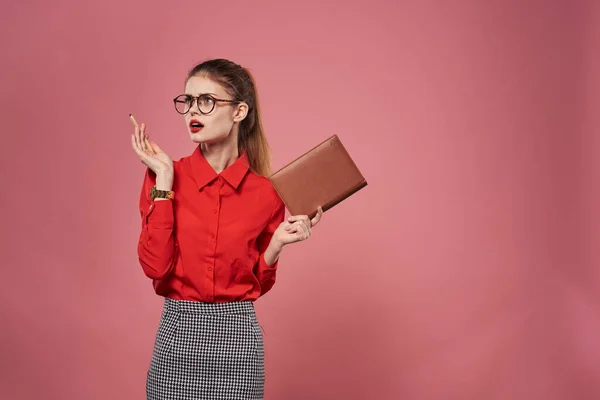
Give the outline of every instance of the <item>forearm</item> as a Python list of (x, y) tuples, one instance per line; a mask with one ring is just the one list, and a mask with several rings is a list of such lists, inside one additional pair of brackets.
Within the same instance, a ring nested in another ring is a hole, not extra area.
[(176, 256), (176, 243), (174, 235), (174, 222), (172, 204), (170, 199), (165, 202), (157, 202), (152, 206), (150, 206), (148, 214), (144, 217), (144, 221), (138, 245), (138, 253), (141, 264), (147, 276), (156, 279), (160, 279), (166, 275), (172, 269)]
[(170, 272), (173, 267), (176, 258), (177, 248), (174, 233), (174, 217), (172, 199), (150, 199), (149, 195), (151, 187), (155, 185), (160, 190), (172, 190), (173, 182), (173, 170), (160, 171), (157, 175), (148, 170), (142, 190), (140, 200), (140, 210), (142, 218), (142, 229), (138, 245), (138, 253), (140, 262), (146, 275), (154, 279), (160, 279)]
[(283, 248), (283, 244), (277, 240), (273, 237), (270, 242), (264, 254), (265, 264), (270, 267), (275, 264), (278, 260), (281, 252)]
[(257, 272), (257, 277), (260, 283), (261, 289), (261, 295), (263, 295), (271, 289), (275, 281), (275, 278), (279, 257), (283, 247), (284, 246), (272, 238), (267, 248), (259, 258)]
[(171, 236), (164, 238), (153, 239), (151, 245), (149, 244), (151, 238), (147, 235), (142, 234), (138, 244), (138, 255), (140, 264), (146, 276), (152, 279), (161, 279), (171, 272), (175, 262), (177, 251), (177, 247), (173, 237)]
[(284, 244), (278, 236), (274, 234), (284, 219), (285, 207), (276, 194), (274, 194), (274, 198), (273, 211), (268, 224), (257, 240), (257, 247), (260, 255), (258, 260), (258, 264), (255, 268), (256, 274), (261, 287), (261, 296), (268, 292), (272, 288), (276, 278), (276, 272), (278, 268), (279, 260)]

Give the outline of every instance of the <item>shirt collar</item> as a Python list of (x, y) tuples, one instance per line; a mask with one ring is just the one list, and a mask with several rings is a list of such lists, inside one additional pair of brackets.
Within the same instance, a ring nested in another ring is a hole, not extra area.
[[(199, 190), (211, 182), (219, 176), (206, 159), (203, 154), (199, 145), (191, 156), (191, 163), (193, 175)], [(246, 151), (243, 151), (239, 158), (232, 164), (222, 171), (220, 175), (236, 190), (249, 169), (249, 163)]]

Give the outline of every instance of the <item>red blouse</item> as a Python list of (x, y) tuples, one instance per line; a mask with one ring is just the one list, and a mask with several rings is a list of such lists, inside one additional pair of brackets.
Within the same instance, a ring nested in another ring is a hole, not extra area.
[(152, 201), (149, 194), (156, 179), (155, 174), (147, 168), (141, 193), (139, 206), (142, 219), (142, 227), (138, 245), (139, 260), (145, 275), (152, 279), (155, 292), (159, 295), (176, 299), (209, 302), (255, 300), (270, 290), (275, 282), (277, 263), (267, 267), (263, 256), (273, 233), (284, 219), (285, 207), (268, 179), (251, 172), (246, 153), (218, 175), (204, 157), (199, 146), (191, 155), (174, 162), (173, 200)]

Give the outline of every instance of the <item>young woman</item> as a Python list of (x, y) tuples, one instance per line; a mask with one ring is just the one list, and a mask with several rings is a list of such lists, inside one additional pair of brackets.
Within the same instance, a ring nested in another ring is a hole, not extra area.
[(264, 351), (262, 334), (252, 303), (271, 289), (275, 281), (279, 257), (284, 246), (307, 239), (322, 216), (322, 208), (311, 221), (307, 216), (284, 217), (285, 207), (267, 178), (270, 173), (269, 149), (262, 127), (255, 83), (246, 69), (228, 60), (217, 59), (203, 62), (192, 69), (185, 82), (185, 93), (174, 98), (175, 110), (184, 117), (191, 140), (199, 145), (191, 155), (174, 161), (148, 137), (144, 124), (136, 127), (131, 139), (133, 149), (147, 168), (139, 202), (142, 224), (138, 247), (139, 260), (145, 274), (152, 279), (155, 293), (166, 298), (147, 376), (146, 391), (148, 400), (189, 399), (262, 399), (264, 390)]

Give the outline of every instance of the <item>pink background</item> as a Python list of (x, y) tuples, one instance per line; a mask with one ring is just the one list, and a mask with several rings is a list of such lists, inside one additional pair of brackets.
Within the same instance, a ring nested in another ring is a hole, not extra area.
[(265, 121), (277, 168), (335, 132), (339, 135), (370, 183), (368, 187), (327, 213), (310, 241), (288, 248), (283, 255), (278, 282), (273, 291), (256, 304), (265, 331), (268, 399), (600, 399), (600, 276), (599, 229), (600, 129), (600, 7), (594, 1), (397, 2), (370, 0), (329, 2), (183, 1), (174, 2), (112, 1), (12, 1), (0, 5), (2, 157), (2, 278), (0, 282), (0, 399), (143, 399), (145, 377), (162, 304), (136, 261), (136, 244), (139, 228), (137, 201), (144, 170), (130, 148), (128, 112), (147, 124), (150, 133), (174, 159), (188, 154), (194, 149), (170, 100), (182, 90), (186, 70), (205, 58), (228, 57), (250, 68), (258, 80)]

